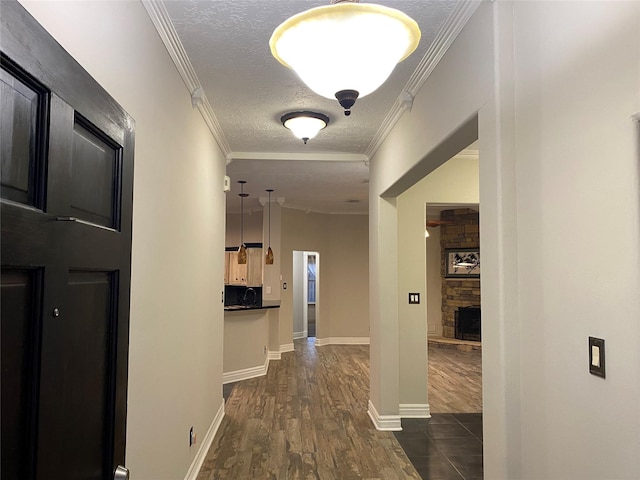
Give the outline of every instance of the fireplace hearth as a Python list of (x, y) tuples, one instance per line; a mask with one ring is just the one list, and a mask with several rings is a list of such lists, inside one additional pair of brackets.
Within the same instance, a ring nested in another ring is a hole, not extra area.
[(481, 308), (478, 306), (459, 307), (455, 313), (455, 339), (465, 340), (481, 341)]

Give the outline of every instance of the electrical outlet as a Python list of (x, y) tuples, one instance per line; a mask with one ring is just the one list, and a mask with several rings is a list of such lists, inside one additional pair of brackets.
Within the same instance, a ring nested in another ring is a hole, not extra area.
[(196, 443), (196, 434), (194, 433), (194, 429), (195, 428), (191, 427), (189, 433), (189, 445), (190, 447)]

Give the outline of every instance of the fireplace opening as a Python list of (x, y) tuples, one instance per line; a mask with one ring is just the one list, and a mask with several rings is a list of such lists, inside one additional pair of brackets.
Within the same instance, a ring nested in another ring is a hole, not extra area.
[(459, 307), (455, 313), (455, 339), (465, 340), (481, 341), (481, 308), (478, 306), (470, 306), (468, 307)]

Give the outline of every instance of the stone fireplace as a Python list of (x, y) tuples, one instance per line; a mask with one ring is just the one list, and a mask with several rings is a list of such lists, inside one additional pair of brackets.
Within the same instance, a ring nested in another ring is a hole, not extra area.
[[(444, 223), (440, 227), (442, 294), (442, 314), (443, 336), (449, 338), (456, 338), (456, 311), (470, 307), (480, 308), (480, 278), (450, 278), (445, 276), (445, 250), (461, 248), (463, 249), (479, 248), (479, 211), (467, 208), (461, 208), (441, 211), (440, 218)], [(480, 340), (479, 335), (474, 340)]]

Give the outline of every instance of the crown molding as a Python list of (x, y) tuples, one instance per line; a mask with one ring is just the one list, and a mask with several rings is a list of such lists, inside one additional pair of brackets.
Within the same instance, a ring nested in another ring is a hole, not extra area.
[(411, 110), (413, 104), (413, 100), (428, 78), (480, 4), (482, 0), (459, 1), (455, 8), (427, 51), (416, 69), (408, 81), (367, 148), (365, 154), (369, 159), (373, 158), (384, 141), (404, 113)]
[[(337, 211), (317, 209), (278, 201), (278, 203), (282, 208), (302, 212), (308, 214), (312, 213), (326, 215), (369, 215), (368, 211)], [(259, 203), (263, 208), (255, 208), (247, 209), (245, 206), (245, 215), (262, 214), (266, 205), (268, 202), (265, 200), (259, 199)], [(227, 211), (227, 214), (240, 215), (241, 211)], [(276, 202), (272, 200), (272, 205)]]
[(317, 209), (290, 204), (285, 202), (286, 203), (281, 204), (282, 208), (304, 212), (306, 214), (313, 213), (317, 214), (330, 215), (369, 215), (368, 208), (366, 212), (358, 211), (337, 211), (325, 210)]
[(198, 109), (204, 120), (225, 157), (229, 157), (231, 150), (222, 129), (201, 85), (193, 67), (171, 21), (165, 6), (162, 0), (141, 0), (167, 51), (190, 94), (193, 107)]
[(304, 161), (328, 161), (351, 162), (364, 162), (368, 167), (368, 157), (362, 154), (340, 153), (295, 153), (273, 152), (233, 152), (228, 155), (228, 163), (237, 160), (281, 160)]
[(465, 149), (460, 152), (453, 157), (454, 158), (462, 158), (467, 159), (478, 160), (479, 158), (479, 151), (477, 150), (469, 149)]

